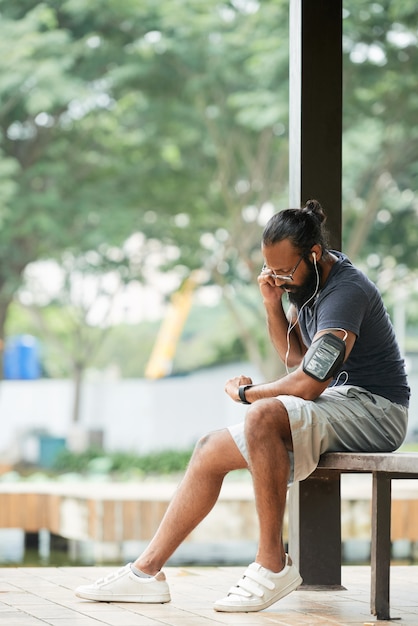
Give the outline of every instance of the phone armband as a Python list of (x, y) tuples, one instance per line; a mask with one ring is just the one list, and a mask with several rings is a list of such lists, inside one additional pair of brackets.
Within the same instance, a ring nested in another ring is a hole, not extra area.
[(332, 333), (327, 333), (322, 335), (312, 343), (304, 357), (302, 367), (304, 372), (319, 382), (323, 382), (335, 376), (344, 361), (346, 348), (344, 341)]

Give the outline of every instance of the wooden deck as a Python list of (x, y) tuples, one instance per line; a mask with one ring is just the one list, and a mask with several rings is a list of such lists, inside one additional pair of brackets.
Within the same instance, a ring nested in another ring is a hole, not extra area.
[[(179, 568), (171, 567), (165, 569), (172, 593), (172, 602), (168, 604), (146, 605), (127, 603), (114, 604), (89, 602), (78, 598), (73, 594), (74, 587), (113, 571), (110, 567), (16, 568), (0, 568), (0, 622), (6, 626), (206, 626), (214, 625), (267, 626), (274, 624), (285, 626), (363, 626), (379, 623), (369, 613), (369, 595), (370, 567), (343, 567), (343, 580), (346, 590), (338, 591), (310, 591), (298, 590), (266, 610), (258, 613), (238, 614), (217, 613), (212, 608), (213, 602), (224, 595), (228, 588), (237, 581), (243, 571), (240, 567)], [(392, 617), (401, 617), (401, 626), (416, 626), (418, 622), (418, 566), (392, 566)]]
[[(114, 483), (110, 482), (98, 483), (81, 482), (67, 483), (49, 481), (44, 483), (19, 482), (15, 483), (0, 483), (0, 528), (20, 528), (27, 532), (37, 532), (42, 529), (71, 540), (103, 542), (118, 545), (125, 541), (148, 541), (155, 531), (177, 486), (177, 482), (162, 482)], [(234, 540), (257, 540), (258, 531), (252, 486), (250, 480), (226, 480), (216, 507), (191, 535), (189, 541), (207, 541), (209, 537), (220, 537), (223, 541)], [(343, 512), (343, 539), (370, 537), (370, 504), (371, 490), (368, 476), (346, 477), (347, 482), (342, 488)], [(414, 542), (418, 541), (418, 480), (397, 480), (393, 486), (392, 509), (392, 540), (407, 539)], [(287, 537), (287, 515), (283, 534)]]

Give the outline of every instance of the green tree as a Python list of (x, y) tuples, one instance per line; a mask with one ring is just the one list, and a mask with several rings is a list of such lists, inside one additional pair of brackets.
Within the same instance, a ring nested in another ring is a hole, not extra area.
[[(178, 285), (193, 269), (203, 269), (203, 282), (219, 284), (250, 358), (271, 376), (279, 361), (252, 329), (260, 324), (261, 308), (246, 296), (246, 284), (254, 284), (261, 262), (259, 243), (262, 224), (273, 211), (287, 204), (288, 32), (288, 2), (284, 0), (234, 0), (227, 2), (192, 0), (149, 0), (99, 0), (95, 3), (16, 0), (12, 3), (0, 0), (0, 68), (5, 79), (0, 83), (0, 147), (3, 158), (0, 167), (0, 305), (0, 334), (10, 301), (28, 264), (41, 258), (60, 257), (65, 249), (75, 256), (97, 249), (104, 260), (111, 260), (115, 247), (123, 251), (123, 241), (133, 232), (142, 232), (146, 238), (137, 251), (134, 276), (141, 281), (153, 265), (178, 273)], [(410, 222), (416, 218), (415, 200), (411, 197), (417, 165), (416, 108), (414, 82), (416, 71), (416, 12), (412, 1), (397, 3), (381, 0), (367, 6), (354, 0), (346, 0), (344, 40), (345, 64), (345, 165), (343, 185), (345, 200), (345, 248), (356, 257), (366, 257), (371, 245), (382, 255), (396, 251), (397, 228), (384, 229), (389, 219), (396, 228), (402, 221), (407, 244), (394, 255), (396, 260), (409, 265), (416, 261), (416, 245)], [(247, 303), (251, 315), (244, 318), (240, 307)], [(127, 279), (133, 275), (121, 263)]]
[[(48, 280), (33, 276), (27, 280), (20, 299), (25, 302), (37, 335), (42, 336), (44, 340), (55, 353), (54, 361), (58, 361), (66, 374), (70, 373), (74, 381), (74, 391), (71, 415), (74, 425), (79, 422), (84, 377), (87, 367), (93, 363), (109, 332), (114, 303), (124, 288), (127, 273), (122, 271), (122, 267), (129, 268), (127, 264), (123, 265), (121, 259), (110, 262), (108, 258), (101, 258), (99, 253), (91, 251), (87, 255), (74, 257), (67, 252), (58, 267), (62, 283), (59, 288), (48, 289), (45, 284)], [(51, 356), (48, 360), (51, 369)], [(55, 362), (52, 367), (57, 368)]]
[(60, 26), (56, 12), (46, 4), (22, 2), (11, 4), (1, 1), (2, 18), (0, 25), (0, 69), (2, 76), (0, 87), (0, 153), (2, 157), (0, 189), (0, 338), (4, 338), (4, 326), (9, 305), (21, 283), (24, 270), (30, 263), (43, 258), (59, 257), (65, 249), (77, 254), (101, 247), (103, 257), (112, 243), (118, 243), (131, 232), (131, 224), (126, 211), (119, 212), (118, 176), (121, 145), (114, 149), (114, 123), (111, 118), (109, 103), (96, 84), (89, 79), (87, 70), (90, 54), (89, 43), (82, 38), (73, 40), (68, 30)]
[(418, 19), (415, 3), (410, 1), (400, 3), (384, 0), (368, 4), (348, 0), (344, 5), (346, 9), (344, 40), (345, 129), (344, 134), (345, 158), (344, 186), (345, 208), (344, 240), (346, 252), (355, 259), (364, 261), (373, 252), (372, 269), (384, 270), (386, 257), (390, 256), (398, 266), (418, 268), (417, 243), (417, 217), (418, 207), (416, 195), (418, 172), (418, 103), (415, 83), (418, 64), (417, 35)]
[[(180, 281), (193, 268), (205, 268), (208, 279), (228, 286), (230, 308), (235, 311), (236, 294), (231, 292), (231, 285), (252, 279), (260, 266), (259, 237), (261, 215), (271, 212), (273, 199), (285, 198), (287, 174), (287, 7), (285, 2), (265, 2), (262, 7), (250, 1), (225, 4), (177, 1), (175, 12), (171, 3), (101, 1), (98, 6), (70, 0), (62, 4), (21, 1), (12, 4), (0, 2), (2, 12), (3, 72), (9, 77), (0, 89), (2, 138), (1, 149), (15, 175), (7, 177), (9, 195), (2, 211), (0, 294), (4, 319), (25, 267), (36, 259), (60, 256), (64, 249), (76, 254), (99, 248), (102, 254), (136, 230), (146, 234), (149, 247), (159, 245), (160, 260), (172, 263), (173, 250)], [(258, 347), (248, 330), (246, 336), (253, 358), (257, 357)], [(143, 266), (137, 263), (137, 275), (140, 279)], [(6, 54), (7, 49), (15, 50), (13, 58)]]

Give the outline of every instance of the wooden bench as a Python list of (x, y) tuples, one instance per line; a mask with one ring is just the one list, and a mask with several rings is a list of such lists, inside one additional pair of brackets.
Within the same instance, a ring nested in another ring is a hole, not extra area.
[(371, 613), (381, 620), (390, 620), (390, 565), (391, 543), (391, 479), (409, 479), (418, 478), (418, 453), (396, 453), (327, 453), (322, 456), (317, 469), (305, 480), (292, 486), (289, 495), (289, 511), (292, 521), (289, 530), (289, 550), (294, 561), (298, 566), (304, 582), (303, 587), (314, 589), (328, 588), (342, 589), (341, 582), (341, 502), (340, 479), (342, 473), (365, 473), (372, 474), (371, 547)]

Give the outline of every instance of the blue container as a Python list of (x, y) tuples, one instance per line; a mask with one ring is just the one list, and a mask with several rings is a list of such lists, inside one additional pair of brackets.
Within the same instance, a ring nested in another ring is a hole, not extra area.
[(35, 337), (26, 334), (13, 337), (8, 339), (4, 352), (3, 362), (4, 378), (11, 380), (34, 380), (40, 378), (41, 374), (39, 342)]
[(61, 451), (65, 449), (66, 445), (66, 440), (65, 438), (49, 436), (50, 435), (39, 435), (39, 465), (44, 468), (52, 468), (58, 455)]

